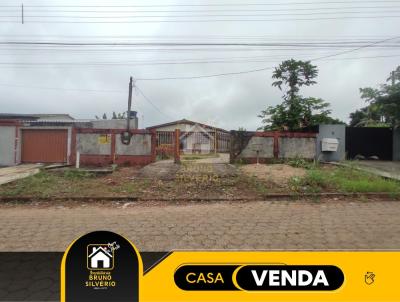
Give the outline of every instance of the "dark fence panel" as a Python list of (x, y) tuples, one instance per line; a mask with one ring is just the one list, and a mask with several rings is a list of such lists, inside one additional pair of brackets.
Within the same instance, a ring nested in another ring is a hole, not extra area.
[(367, 158), (373, 156), (377, 156), (381, 160), (392, 160), (393, 150), (393, 132), (391, 128), (383, 128), (361, 127), (346, 127), (346, 151), (348, 159), (354, 159), (357, 155), (361, 155)]

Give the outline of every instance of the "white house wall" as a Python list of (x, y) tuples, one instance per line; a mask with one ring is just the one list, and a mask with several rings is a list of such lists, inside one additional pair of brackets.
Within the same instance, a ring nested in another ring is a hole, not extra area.
[(0, 129), (0, 166), (10, 166), (15, 164), (15, 149), (16, 131), (16, 127), (14, 126), (1, 126)]

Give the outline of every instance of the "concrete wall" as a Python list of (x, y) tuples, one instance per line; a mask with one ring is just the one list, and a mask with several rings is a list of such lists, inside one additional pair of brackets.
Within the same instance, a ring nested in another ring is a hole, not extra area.
[[(127, 120), (125, 119), (118, 119), (104, 120), (100, 119), (98, 120), (94, 120), (90, 122), (93, 124), (93, 128), (100, 129), (126, 129), (127, 125)], [(138, 119), (137, 117), (135, 118), (131, 118), (130, 125), (130, 129), (137, 129), (138, 127)]]
[(316, 156), (316, 133), (310, 133), (276, 132), (259, 132), (237, 131), (231, 131), (231, 140), (230, 161), (233, 163), (238, 160), (246, 162), (253, 162), (257, 161), (257, 156), (259, 162), (265, 162), (271, 159), (284, 159), (295, 158), (314, 159)]
[(242, 159), (249, 158), (256, 158), (257, 156), (257, 149), (259, 152), (258, 154), (259, 158), (273, 158), (274, 156), (273, 149), (274, 139), (271, 137), (252, 137), (247, 145), (241, 152), (238, 156), (238, 158)]
[(151, 138), (152, 140), (151, 134), (134, 134), (131, 138), (130, 144), (126, 145), (121, 142), (121, 135), (119, 134), (117, 135), (116, 136), (116, 154), (119, 155), (151, 155), (152, 150), (151, 147)]
[[(279, 145), (279, 158), (293, 158), (298, 157), (308, 159), (314, 159), (316, 154), (316, 138), (305, 138), (287, 137), (283, 137), (278, 139)], [(257, 156), (257, 150), (259, 150), (259, 158), (274, 158), (274, 151), (273, 147), (274, 143), (274, 138), (270, 137), (252, 137), (249, 142), (245, 149), (240, 153), (239, 158), (249, 158)]]
[[(346, 140), (345, 142), (346, 134), (346, 125), (324, 125), (320, 124), (319, 127), (319, 133), (317, 137), (317, 159), (321, 161), (340, 161), (345, 160), (346, 156), (345, 148)], [(335, 152), (321, 152), (321, 142), (323, 138), (334, 138), (338, 139), (339, 143), (338, 150)]]
[(16, 127), (14, 126), (0, 126), (0, 166), (7, 166), (14, 165), (15, 163), (15, 147), (16, 131)]
[(305, 138), (287, 137), (279, 138), (279, 158), (295, 158), (297, 157), (307, 159), (314, 159), (316, 155), (316, 138)]
[[(82, 154), (103, 155), (111, 155), (111, 134), (84, 133), (78, 133), (77, 136), (77, 151)], [(106, 135), (108, 139), (107, 143), (105, 139), (103, 139)]]
[(400, 161), (400, 129), (394, 129), (393, 132), (393, 160), (396, 161)]
[(76, 131), (76, 151), (80, 151), (80, 164), (83, 166), (104, 166), (112, 164), (125, 165), (145, 165), (155, 161), (155, 141), (156, 143), (155, 132), (144, 130), (132, 130), (131, 142), (127, 146), (121, 142), (121, 135), (124, 130), (118, 129), (107, 129), (79, 128), (74, 131)]

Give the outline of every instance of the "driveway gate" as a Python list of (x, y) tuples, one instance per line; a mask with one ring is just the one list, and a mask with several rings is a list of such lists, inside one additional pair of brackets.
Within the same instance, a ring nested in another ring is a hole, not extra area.
[(377, 156), (381, 160), (393, 160), (393, 130), (390, 128), (357, 127), (346, 127), (346, 151), (348, 159), (353, 159), (358, 155), (362, 155), (367, 159), (372, 156)]
[(51, 129), (23, 129), (22, 132), (21, 161), (27, 163), (67, 163), (67, 144), (68, 132), (67, 130)]

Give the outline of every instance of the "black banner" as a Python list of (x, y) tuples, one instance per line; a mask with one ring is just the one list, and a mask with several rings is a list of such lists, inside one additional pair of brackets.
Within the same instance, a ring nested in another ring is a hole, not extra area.
[(133, 302), (138, 301), (139, 293), (139, 276), (141, 265), (140, 255), (136, 251), (132, 244), (126, 239), (119, 235), (108, 231), (96, 231), (83, 236), (74, 242), (66, 252), (64, 256), (62, 267), (62, 273), (61, 296), (61, 301), (70, 302), (107, 302), (111, 301), (122, 302)]
[(185, 265), (178, 268), (175, 273), (174, 278), (175, 284), (181, 289), (189, 291), (225, 291), (229, 290), (262, 291), (331, 291), (340, 288), (344, 281), (344, 274), (338, 267), (330, 265), (225, 265), (196, 265)]

